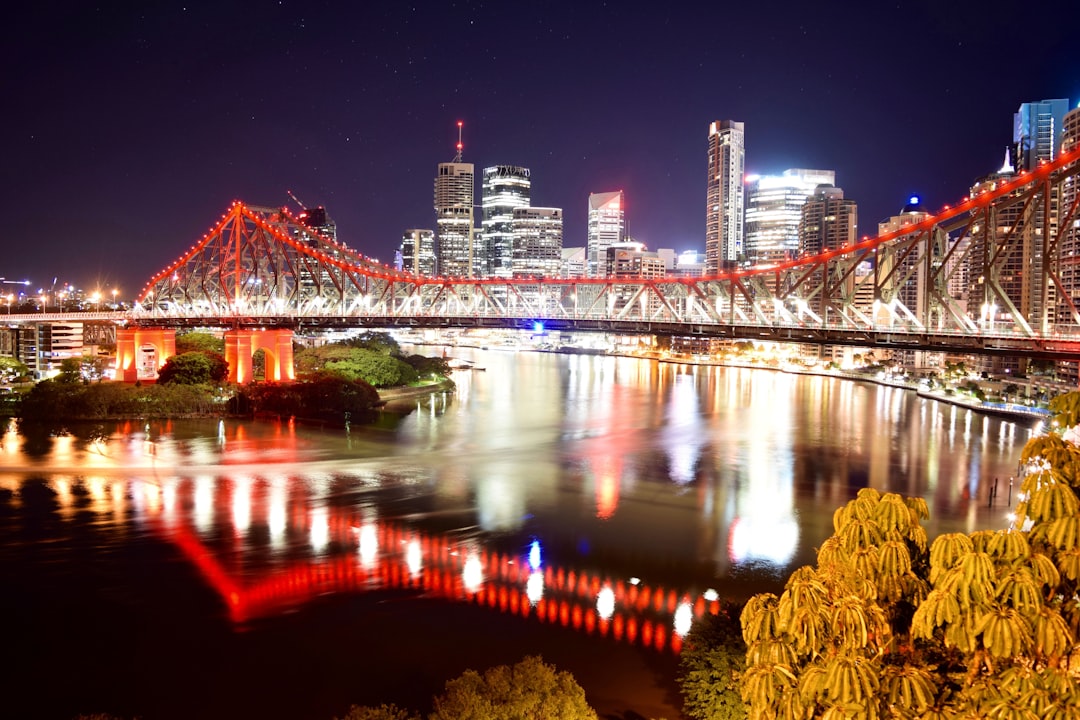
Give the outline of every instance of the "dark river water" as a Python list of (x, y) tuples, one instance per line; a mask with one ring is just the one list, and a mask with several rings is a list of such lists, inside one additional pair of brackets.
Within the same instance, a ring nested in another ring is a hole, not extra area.
[(679, 718), (675, 675), (682, 635), (720, 600), (780, 589), (791, 570), (814, 561), (814, 550), (831, 532), (832, 511), (865, 486), (928, 499), (928, 533), (1003, 527), (1013, 497), (1008, 484), (1034, 426), (985, 416), (876, 384), (758, 370), (680, 366), (626, 358), (463, 350), (479, 369), (454, 373), (458, 391), (406, 402), (368, 426), (225, 421), (132, 422), (85, 428), (67, 437), (25, 437), (9, 427), (0, 447), (0, 605), (5, 623), (4, 717), (68, 718), (101, 711), (132, 719), (248, 717), (330, 720), (355, 704), (393, 702), (425, 714), (445, 682), (470, 667), (479, 670), (534, 654), (574, 674), (603, 718)]

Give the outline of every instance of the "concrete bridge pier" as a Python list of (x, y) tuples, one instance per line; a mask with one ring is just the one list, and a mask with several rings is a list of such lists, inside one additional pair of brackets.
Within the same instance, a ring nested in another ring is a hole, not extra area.
[(155, 380), (158, 372), (168, 358), (176, 354), (175, 345), (176, 331), (172, 329), (125, 327), (116, 329), (116, 358), (115, 379), (131, 383), (141, 380)]
[(288, 329), (233, 329), (225, 331), (225, 358), (229, 364), (230, 380), (236, 383), (246, 383), (252, 379), (252, 355), (259, 350), (264, 350), (266, 359), (265, 372), (265, 379), (269, 381), (290, 381), (295, 379), (292, 342), (293, 332)]

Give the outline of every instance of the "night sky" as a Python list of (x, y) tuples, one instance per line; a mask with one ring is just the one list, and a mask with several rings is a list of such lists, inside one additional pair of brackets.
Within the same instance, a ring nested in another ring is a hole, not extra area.
[(974, 178), (999, 168), (1011, 136), (1012, 114), (1021, 102), (1058, 97), (1080, 99), (1080, 61), (1072, 2), (931, 0), (892, 2), (441, 2), (143, 2), (98, 3), (22, 2), (4, 12), (2, 138), (3, 277), (48, 286), (54, 278), (89, 289), (118, 287), (127, 298), (207, 232), (235, 198), (256, 205), (291, 205), (288, 189), (309, 205), (324, 205), (337, 223), (340, 240), (389, 264), (406, 227), (434, 227), (432, 192), (436, 163), (453, 160), (457, 120), (465, 121), (464, 160), (476, 165), (513, 164), (531, 167), (533, 204), (565, 208), (565, 246), (584, 245), (587, 196), (591, 192), (626, 190), (630, 233), (651, 248), (703, 249), (707, 131), (710, 120), (745, 121), (748, 173), (777, 173), (791, 167), (833, 169), (847, 196), (859, 202), (860, 234), (875, 234), (878, 221), (901, 210), (909, 193), (920, 192), (931, 210), (963, 197)]

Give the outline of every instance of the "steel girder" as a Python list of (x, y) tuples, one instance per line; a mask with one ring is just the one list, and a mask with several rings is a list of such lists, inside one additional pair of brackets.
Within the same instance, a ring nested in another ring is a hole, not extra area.
[(515, 323), (546, 321), (577, 328), (601, 325), (709, 332), (724, 336), (753, 336), (788, 327), (812, 338), (904, 337), (1007, 335), (1019, 341), (1047, 339), (1080, 332), (1080, 267), (1079, 248), (1064, 252), (1064, 239), (1080, 216), (1074, 184), (1080, 171), (1080, 153), (1074, 151), (1030, 173), (1020, 174), (902, 230), (777, 265), (742, 269), (702, 278), (479, 279), (418, 277), (383, 266), (308, 229), (283, 209), (258, 208), (236, 203), (197, 245), (150, 281), (131, 320), (172, 320), (180, 324), (314, 324), (368, 326), (372, 322), (474, 325), (480, 321)]

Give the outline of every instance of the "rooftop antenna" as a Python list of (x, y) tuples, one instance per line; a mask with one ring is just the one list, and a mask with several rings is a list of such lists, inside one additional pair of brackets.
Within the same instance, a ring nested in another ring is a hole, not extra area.
[(463, 144), (462, 137), (463, 121), (457, 121), (458, 135), (458, 140), (456, 146), (456, 154), (453, 162), (458, 163), (462, 162), (462, 158)]

